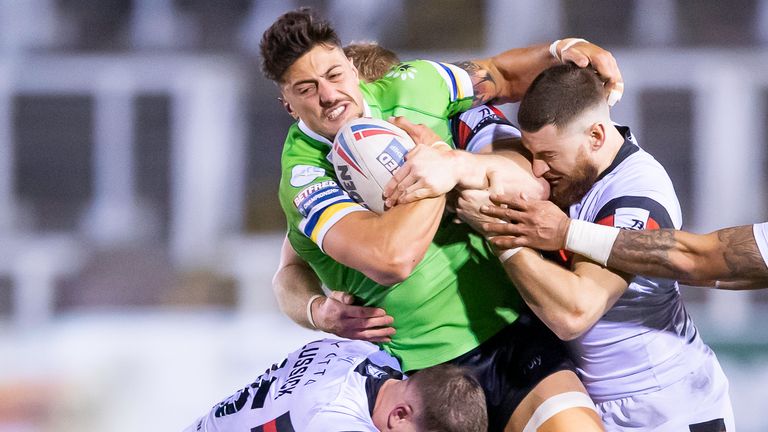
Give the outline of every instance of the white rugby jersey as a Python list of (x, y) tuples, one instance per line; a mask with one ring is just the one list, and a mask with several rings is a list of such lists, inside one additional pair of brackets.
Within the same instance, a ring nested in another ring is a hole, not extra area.
[(753, 231), (756, 243), (761, 254), (767, 266), (768, 266), (768, 222), (757, 224), (753, 224)]
[(520, 131), (509, 121), (499, 109), (492, 105), (480, 105), (451, 118), (451, 131), (455, 147), (473, 153), (478, 153), (495, 141), (521, 137)]
[[(683, 305), (676, 281), (636, 276), (631, 282), (626, 291), (596, 324), (582, 336), (568, 343), (588, 392), (596, 402), (600, 402), (661, 389), (681, 379), (692, 369), (706, 361), (717, 361), (711, 351), (701, 340), (697, 330)], [(612, 164), (600, 177), (579, 203), (572, 205), (570, 209), (571, 218), (627, 229), (680, 228), (682, 223), (681, 211), (672, 183), (663, 167), (650, 155), (638, 146), (627, 127), (616, 126), (626, 139)]]
[(403, 379), (398, 362), (390, 355), (371, 343), (360, 341), (325, 339), (312, 342), (292, 353), (280, 364), (275, 364), (250, 384), (212, 408), (210, 412), (195, 422), (184, 432), (245, 431), (257, 432), (330, 431), (377, 431), (370, 416), (380, 387), (387, 379)]

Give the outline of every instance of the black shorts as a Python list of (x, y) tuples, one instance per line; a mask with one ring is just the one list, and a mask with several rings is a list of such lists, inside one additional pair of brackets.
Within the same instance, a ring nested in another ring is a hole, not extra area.
[(545, 377), (562, 370), (571, 370), (575, 372), (575, 367), (567, 352), (565, 345), (531, 312), (521, 314), (517, 320), (474, 349), (448, 362), (471, 369), (485, 391), (489, 417), (489, 431), (503, 431), (513, 412), (525, 396)]

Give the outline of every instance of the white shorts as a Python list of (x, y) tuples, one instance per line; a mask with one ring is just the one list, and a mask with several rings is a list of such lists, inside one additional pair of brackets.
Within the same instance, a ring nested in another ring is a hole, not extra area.
[(734, 418), (728, 390), (728, 381), (713, 353), (704, 364), (679, 381), (658, 391), (609, 401), (596, 404), (598, 413), (602, 418), (607, 432), (629, 431), (638, 432), (708, 432), (735, 431)]

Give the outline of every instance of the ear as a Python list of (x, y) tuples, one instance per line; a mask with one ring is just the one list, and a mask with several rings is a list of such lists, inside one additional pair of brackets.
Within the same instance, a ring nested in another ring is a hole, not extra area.
[(414, 411), (412, 406), (407, 403), (401, 403), (394, 406), (390, 412), (387, 421), (388, 428), (395, 430), (402, 430), (408, 425), (414, 424)]
[(603, 145), (605, 141), (607, 134), (605, 123), (601, 122), (596, 122), (590, 126), (589, 134), (590, 144), (590, 150), (595, 151), (599, 150)]
[(283, 108), (287, 111), (287, 113), (296, 120), (298, 120), (298, 116), (293, 109), (290, 104), (284, 98), (280, 97), (279, 96), (278, 101), (282, 104)]

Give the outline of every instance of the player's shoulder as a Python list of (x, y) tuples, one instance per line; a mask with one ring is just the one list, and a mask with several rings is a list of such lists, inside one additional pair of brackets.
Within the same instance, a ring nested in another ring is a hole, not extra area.
[(634, 229), (659, 228), (679, 228), (682, 222), (681, 209), (672, 182), (664, 168), (649, 154), (639, 148), (622, 161), (615, 171), (605, 178), (606, 183), (602, 186), (594, 218), (599, 224), (609, 219), (612, 226)]
[(638, 193), (644, 192), (675, 196), (674, 187), (671, 179), (665, 168), (652, 155), (641, 148), (633, 144), (625, 144), (625, 147), (630, 146), (636, 149), (632, 154), (625, 158), (612, 174), (612, 178), (608, 190), (614, 190), (614, 194), (624, 194), (633, 192)]
[(366, 86), (374, 93), (382, 94), (400, 90), (406, 91), (400, 96), (407, 97), (421, 98), (425, 95), (435, 96), (447, 95), (450, 101), (460, 100), (471, 97), (473, 93), (471, 80), (468, 73), (463, 69), (453, 64), (436, 61), (420, 59), (402, 62), (394, 66), (380, 79)]

